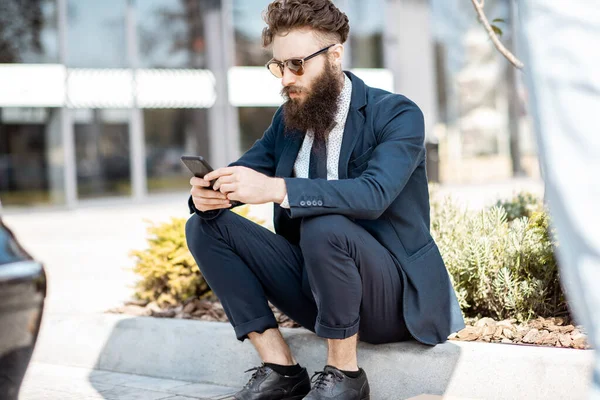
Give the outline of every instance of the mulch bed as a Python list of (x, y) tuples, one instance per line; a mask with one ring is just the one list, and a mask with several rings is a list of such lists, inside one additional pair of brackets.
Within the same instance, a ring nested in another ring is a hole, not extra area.
[[(518, 323), (513, 319), (499, 321), (489, 318), (470, 318), (466, 320), (466, 328), (450, 336), (448, 340), (530, 345), (582, 349), (590, 348), (585, 334), (581, 326), (574, 326), (564, 319), (559, 317), (545, 318), (540, 317), (525, 323)], [(180, 306), (167, 308), (160, 308), (155, 302), (135, 301), (129, 301), (124, 306), (109, 310), (107, 312), (143, 316), (151, 316), (161, 318), (191, 319), (205, 321), (228, 322), (227, 318), (220, 302), (214, 298), (207, 299), (190, 299)], [(274, 314), (279, 326), (295, 328), (301, 326), (271, 305)]]
[(462, 330), (451, 335), (448, 339), (459, 341), (475, 341), (496, 343), (519, 344), (582, 349), (590, 348), (585, 334), (582, 327), (569, 324), (562, 318), (538, 318), (519, 325), (514, 319), (496, 321), (490, 318), (470, 319), (466, 321), (467, 326)]
[[(229, 322), (220, 301), (214, 298), (208, 299), (191, 299), (176, 307), (161, 308), (154, 302), (150, 302), (133, 300), (128, 302), (123, 306), (108, 310), (109, 313), (113, 313), (126, 314), (140, 316), (151, 316), (161, 318), (194, 319), (193, 320), (224, 322)], [(301, 326), (270, 304), (270, 306), (280, 327), (296, 328)]]

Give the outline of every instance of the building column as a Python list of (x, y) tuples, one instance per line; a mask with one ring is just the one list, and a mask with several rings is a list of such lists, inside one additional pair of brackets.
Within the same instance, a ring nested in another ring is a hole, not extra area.
[(230, 104), (228, 92), (228, 71), (234, 64), (234, 55), (235, 45), (231, 0), (203, 0), (203, 11), (207, 60), (207, 66), (214, 75), (215, 79), (216, 99), (215, 104), (208, 111), (209, 122), (210, 164), (215, 168), (223, 167), (240, 156), (239, 138), (239, 119), (237, 109)]
[(434, 42), (431, 27), (431, 16), (429, 0), (386, 0), (384, 38), (384, 66), (393, 72), (396, 93), (403, 94), (416, 103), (424, 113), (426, 134), (426, 141), (436, 141), (432, 136), (434, 126), (437, 121), (435, 58)]
[[(76, 207), (78, 202), (77, 191), (77, 177), (76, 166), (75, 139), (73, 126), (72, 113), (65, 103), (60, 110), (60, 130), (62, 134), (62, 142), (64, 169), (63, 172), (65, 200), (65, 204), (68, 208), (72, 208)], [(67, 62), (67, 0), (58, 0), (58, 21), (59, 53), (59, 62), (66, 66)], [(65, 91), (67, 90), (68, 80), (68, 68), (65, 77)]]
[(138, 106), (137, 101), (137, 84), (136, 77), (139, 64), (136, 25), (135, 0), (128, 0), (126, 14), (127, 44), (127, 50), (129, 66), (132, 70), (132, 77), (133, 81), (132, 90), (132, 106), (130, 111), (129, 126), (130, 162), (132, 193), (133, 199), (137, 201), (143, 200), (147, 195), (147, 179), (145, 143), (143, 113)]

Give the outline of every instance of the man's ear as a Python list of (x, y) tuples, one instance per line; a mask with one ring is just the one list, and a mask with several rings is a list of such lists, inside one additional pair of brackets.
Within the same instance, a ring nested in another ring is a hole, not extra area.
[(331, 48), (332, 60), (335, 66), (341, 69), (342, 67), (342, 62), (344, 51), (344, 46), (341, 44), (336, 44), (335, 46)]

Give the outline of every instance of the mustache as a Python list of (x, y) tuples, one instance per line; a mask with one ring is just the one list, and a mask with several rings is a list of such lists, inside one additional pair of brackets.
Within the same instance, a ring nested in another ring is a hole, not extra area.
[(296, 86), (292, 85), (293, 86), (285, 86), (281, 89), (280, 93), (282, 97), (284, 97), (288, 98), (290, 93), (298, 93), (303, 92), (306, 90), (300, 86)]

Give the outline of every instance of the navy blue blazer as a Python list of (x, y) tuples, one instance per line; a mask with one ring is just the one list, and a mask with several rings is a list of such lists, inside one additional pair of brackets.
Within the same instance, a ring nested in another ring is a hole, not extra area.
[[(430, 233), (430, 211), (428, 185), (425, 167), (424, 122), (422, 113), (417, 105), (404, 96), (367, 86), (363, 81), (351, 73), (345, 72), (352, 81), (352, 96), (344, 131), (339, 163), (339, 180), (307, 179), (293, 177), (293, 167), (304, 137), (301, 132), (285, 133), (281, 107), (275, 113), (271, 125), (264, 134), (233, 166), (244, 166), (270, 176), (283, 177), (286, 184), (290, 209), (284, 209), (274, 204), (274, 230), (294, 244), (299, 242), (299, 224), (302, 218), (328, 214), (340, 214), (349, 218), (372, 234), (393, 256), (403, 280), (403, 302), (404, 318), (408, 329), (415, 339), (425, 344), (434, 345), (445, 341), (450, 333), (463, 329), (464, 321), (447, 271), (437, 246)], [(222, 210), (203, 213), (196, 211), (190, 198), (190, 212), (197, 212), (202, 218), (215, 218)]]

